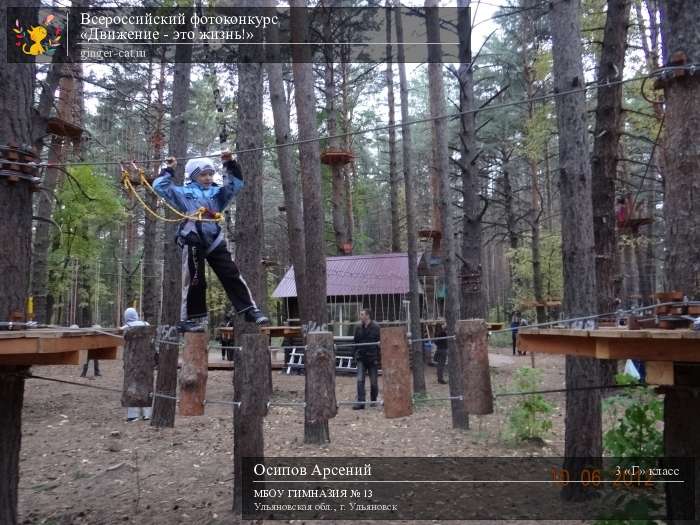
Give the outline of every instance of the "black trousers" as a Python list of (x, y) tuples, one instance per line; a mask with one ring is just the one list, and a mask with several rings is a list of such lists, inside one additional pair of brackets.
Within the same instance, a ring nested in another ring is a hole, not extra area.
[(448, 351), (446, 348), (442, 348), (438, 347), (435, 353), (435, 359), (437, 367), (437, 379), (441, 381), (444, 380), (444, 374)]
[[(94, 375), (100, 375), (99, 364), (99, 363), (98, 359), (92, 359), (94, 367)], [(86, 377), (88, 370), (90, 359), (88, 359), (86, 363), (83, 366), (81, 374), (81, 377)]]
[(378, 396), (378, 360), (369, 360), (357, 359), (357, 401), (365, 401), (365, 370), (368, 374), (370, 379), (370, 401), (376, 401)]
[(205, 266), (205, 260), (217, 276), (234, 308), (238, 313), (257, 306), (253, 300), (251, 291), (239, 271), (225, 243), (223, 242), (207, 255), (204, 249), (189, 245), (183, 246), (182, 253), (183, 268), (182, 287), (181, 320), (195, 319), (207, 316)]

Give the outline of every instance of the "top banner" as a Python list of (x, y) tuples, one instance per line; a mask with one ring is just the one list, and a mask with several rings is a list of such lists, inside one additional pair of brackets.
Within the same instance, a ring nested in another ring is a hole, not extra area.
[[(401, 38), (404, 48), (404, 63), (421, 63), (433, 61), (458, 62), (459, 39), (458, 16), (470, 21), (468, 8), (396, 8), (374, 7), (257, 8), (253, 7), (195, 9), (191, 8), (41, 8), (34, 20), (27, 8), (7, 7), (7, 62), (35, 62), (146, 63), (153, 61), (206, 63), (265, 62), (354, 62), (379, 63), (398, 60), (397, 17), (401, 17), (403, 29)], [(426, 41), (426, 9), (435, 9), (440, 23), (440, 38), (433, 42)], [(390, 17), (391, 37), (387, 36), (387, 22)], [(441, 53), (434, 52), (438, 45)]]

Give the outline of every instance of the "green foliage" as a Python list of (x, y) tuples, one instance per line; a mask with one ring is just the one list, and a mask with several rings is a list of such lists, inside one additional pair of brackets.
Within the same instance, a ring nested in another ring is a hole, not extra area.
[(55, 237), (49, 257), (49, 270), (57, 278), (51, 280), (50, 286), (52, 294), (59, 296), (66, 285), (66, 270), (70, 261), (77, 261), (83, 271), (99, 258), (106, 245), (111, 241), (111, 229), (122, 222), (126, 216), (122, 200), (118, 194), (115, 183), (102, 175), (95, 174), (90, 166), (81, 166), (71, 169), (68, 176), (59, 189), (56, 196), (58, 202), (53, 218), (61, 230), (61, 235)]
[[(552, 429), (552, 422), (549, 416), (553, 410), (553, 406), (545, 400), (542, 394), (531, 394), (519, 398), (518, 402), (509, 414), (508, 425), (506, 432), (507, 437), (519, 441), (540, 440)], [(518, 392), (534, 391), (540, 387), (542, 380), (542, 370), (532, 368), (519, 368), (515, 373), (512, 385), (513, 391)]]
[[(543, 291), (546, 299), (557, 299), (563, 296), (563, 275), (561, 249), (561, 237), (559, 232), (543, 233), (540, 239), (541, 261), (541, 266), (543, 281)], [(507, 255), (510, 261), (513, 274), (513, 291), (516, 304), (534, 300), (533, 294), (533, 278), (531, 245), (520, 245), (517, 249), (507, 251)]]
[[(652, 457), (659, 457), (663, 455), (663, 434), (659, 429), (660, 423), (663, 419), (663, 406), (661, 401), (651, 388), (635, 388), (625, 389), (622, 394), (609, 398), (603, 402), (604, 411), (612, 415), (613, 427), (604, 434), (603, 443), (605, 450), (616, 457), (630, 458), (634, 460)], [(636, 380), (625, 374), (617, 374), (616, 381), (619, 385), (635, 384)]]

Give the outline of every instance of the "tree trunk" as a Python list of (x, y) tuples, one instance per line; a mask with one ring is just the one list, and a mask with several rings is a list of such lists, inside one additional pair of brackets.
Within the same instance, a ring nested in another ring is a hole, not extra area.
[(121, 401), (122, 407), (150, 407), (152, 403), (153, 387), (153, 371), (154, 361), (152, 341), (154, 334), (154, 327), (146, 326), (135, 326), (125, 330), (124, 339), (125, 340), (123, 358), (123, 387)]
[[(697, 138), (700, 133), (700, 79), (697, 73), (693, 76), (686, 70), (684, 76), (667, 80), (664, 86), (666, 105), (666, 126), (665, 193), (664, 211), (666, 220), (667, 276), (671, 290), (681, 290), (690, 300), (700, 300), (700, 185), (700, 150), (697, 146)], [(697, 438), (699, 428), (697, 415), (700, 403), (694, 392), (673, 387), (665, 396), (664, 446), (666, 456), (695, 457), (695, 480), (700, 472), (700, 442)], [(685, 57), (687, 64), (697, 64), (700, 60), (700, 44), (696, 22), (700, 16), (700, 3), (675, 0), (661, 0), (661, 30), (663, 35), (665, 64)], [(700, 375), (696, 366), (675, 363), (676, 385), (700, 386)], [(682, 500), (670, 486), (667, 494), (669, 519), (678, 519), (681, 511), (688, 508), (690, 502)], [(693, 505), (697, 514), (700, 509), (700, 491), (696, 485)]]
[(386, 77), (388, 96), (388, 125), (390, 126), (388, 130), (389, 164), (390, 203), (391, 211), (391, 252), (397, 252), (401, 251), (400, 228), (399, 179), (397, 161), (396, 134), (395, 121), (395, 107), (394, 82), (392, 52), (392, 47), (391, 43), (392, 33), (391, 13), (390, 0), (387, 0), (386, 15), (386, 46), (387, 62)]
[[(449, 153), (447, 137), (447, 118), (433, 120), (433, 165), (439, 181), (439, 208), (441, 213), (442, 231), (442, 251), (446, 291), (445, 304), (446, 332), (451, 335), (455, 334), (456, 322), (459, 316), (459, 286), (457, 280), (457, 267), (455, 253), (454, 223), (452, 209), (452, 197), (449, 174)], [(442, 53), (440, 43), (440, 31), (438, 5), (437, 0), (425, 0), (427, 41), (431, 43), (428, 47), (428, 59), (430, 113), (432, 118), (445, 114), (445, 98), (442, 71)], [(463, 396), (464, 386), (461, 372), (461, 355), (457, 350), (454, 338), (448, 340), (449, 378), (450, 397)], [(464, 409), (464, 403), (455, 399), (452, 403), (452, 419), (453, 427), (466, 429), (469, 425), (468, 416)]]
[(475, 113), (464, 113), (475, 109), (471, 44), (471, 21), (469, 15), (469, 0), (458, 0), (458, 25), (460, 62), (458, 77), (460, 94), (461, 130), (459, 135), (460, 143), (460, 159), (459, 164), (461, 173), (463, 202), (461, 260), (462, 258), (461, 301), (461, 318), (465, 319), (486, 317), (486, 305), (483, 290), (481, 256), (481, 216), (480, 185), (475, 159), (477, 152), (475, 125)]
[[(559, 133), (559, 155), (562, 244), (564, 288), (563, 312), (566, 317), (588, 316), (596, 311), (594, 246), (591, 179), (586, 121), (585, 93), (578, 92), (556, 98), (556, 110)], [(601, 403), (599, 390), (567, 391), (566, 401), (565, 464), (573, 479), (579, 479), (581, 469), (602, 455)], [(553, 67), (555, 91), (561, 93), (584, 86), (580, 24), (580, 0), (554, 3), (551, 12)], [(596, 359), (566, 356), (566, 389), (599, 385), (600, 366)], [(563, 489), (562, 496), (566, 499), (580, 499), (591, 493), (578, 484), (573, 483)]]
[(266, 414), (272, 386), (269, 380), (270, 376), (268, 342), (267, 336), (263, 334), (245, 334), (242, 338), (242, 347), (234, 351), (234, 372), (233, 377), (234, 401), (241, 404), (233, 407), (234, 445), (233, 456), (234, 481), (233, 500), (233, 510), (237, 511), (242, 508), (242, 458), (257, 458), (264, 459), (264, 438), (263, 421)]
[[(681, 291), (691, 299), (700, 299), (700, 197), (700, 150), (697, 146), (697, 138), (700, 131), (700, 77), (686, 72), (685, 76), (670, 80), (665, 84), (666, 114), (666, 146), (665, 197), (664, 206), (668, 255), (667, 262), (667, 273), (671, 289)], [(665, 64), (684, 54), (688, 64), (697, 64), (700, 60), (700, 41), (693, 17), (700, 15), (700, 4), (696, 2), (683, 2), (679, 0), (662, 0), (661, 5)]]
[[(306, 276), (305, 265), (304, 229), (299, 186), (299, 178), (295, 169), (292, 146), (277, 148), (277, 156), (284, 197), (284, 201), (287, 218), (287, 225), (289, 252), (290, 258), (293, 266), (298, 300), (302, 304), (309, 303), (306, 297), (307, 289), (305, 282)], [(284, 87), (282, 64), (271, 59), (266, 65), (274, 123), (275, 138), (278, 145), (291, 142), (289, 116), (289, 112)], [(269, 36), (272, 41), (277, 41), (277, 31), (276, 26), (272, 25), (276, 35)], [(278, 48), (275, 48), (275, 56), (279, 56)]]
[(333, 344), (333, 334), (329, 332), (314, 332), (307, 335), (307, 346), (305, 352), (305, 395), (306, 405), (305, 410), (304, 443), (309, 444), (321, 444), (330, 443), (329, 420), (337, 415), (337, 406), (335, 392), (335, 354)]
[[(0, 244), (3, 248), (0, 257), (0, 272), (5, 280), (0, 298), (0, 320), (25, 320), (25, 307), (29, 288), (32, 226), (32, 202), (31, 183), (23, 179), (13, 182), (3, 175), (0, 180)], [(24, 379), (18, 376), (28, 372), (28, 367), (0, 367), (0, 481), (0, 523), (11, 525), (17, 524), (17, 505), (21, 440), (21, 421), (24, 387)], [(0, 113), (5, 116), (0, 120), (0, 145), (16, 148), (29, 149), (32, 143), (32, 99), (34, 91), (36, 67), (33, 63), (9, 63), (4, 60), (0, 64)], [(33, 7), (29, 7), (22, 13), (25, 24), (37, 19), (37, 10)], [(7, 28), (7, 10), (0, 10), (0, 26)], [(0, 44), (0, 55), (7, 57), (7, 37)]]
[(413, 411), (412, 393), (409, 378), (410, 363), (405, 331), (404, 327), (398, 326), (396, 327), (386, 327), (381, 329), (381, 342), (382, 358), (384, 413), (386, 418), (406, 417), (411, 415)]
[(208, 375), (208, 333), (185, 333), (180, 376), (179, 382), (180, 388), (179, 416), (197, 416), (204, 415), (206, 394), (206, 387)]
[[(189, 106), (192, 45), (179, 45), (175, 52), (175, 59), (171, 113), (169, 148), (169, 156), (182, 157), (187, 156), (187, 124), (186, 113)], [(177, 223), (167, 223), (164, 227), (164, 260), (162, 284), (163, 290), (163, 302), (161, 310), (161, 325), (175, 325), (181, 316), (182, 262), (182, 256), (181, 251), (174, 241), (177, 229)], [(177, 184), (182, 184), (184, 176), (184, 161), (176, 166), (173, 182)], [(174, 213), (168, 210), (166, 217), (175, 218)], [(191, 26), (184, 26), (181, 30), (188, 31)]]
[(18, 523), (17, 507), (21, 440), (21, 421), (25, 378), (17, 377), (28, 373), (29, 367), (7, 367), (0, 367), (0, 447), (3, 452), (0, 456), (0, 523), (10, 525)]
[[(158, 371), (156, 383), (156, 392), (152, 417), (151, 426), (160, 427), (174, 427), (176, 406), (177, 374), (179, 347), (179, 336), (174, 326), (160, 325), (157, 330), (156, 338), (159, 342), (159, 348)], [(168, 397), (160, 397), (159, 394)]]
[[(346, 201), (345, 208), (346, 217), (345, 220), (347, 241), (352, 247), (353, 241), (354, 224), (353, 219), (353, 182), (356, 175), (356, 165), (353, 161), (344, 171), (344, 192)], [(351, 132), (351, 113), (348, 100), (348, 66), (346, 54), (341, 52), (341, 78), (343, 122), (344, 133)], [(352, 142), (352, 136), (345, 134), (345, 147), (348, 151), (351, 150)]]
[[(314, 282), (307, 278), (308, 298), (307, 304), (300, 304), (301, 319), (303, 323), (312, 323), (319, 327), (325, 325), (327, 316), (326, 297), (326, 262), (325, 229), (320, 166), (320, 157), (317, 127), (313, 72), (309, 46), (293, 45), (292, 52), (299, 140), (308, 141), (299, 145), (304, 217), (306, 270), (308, 276), (314, 276)], [(303, 9), (292, 9), (290, 24), (294, 42), (305, 42), (308, 31)], [(306, 0), (293, 0), (289, 5), (293, 8), (306, 7)]]
[(475, 414), (484, 415), (493, 413), (493, 395), (490, 376), (488, 352), (488, 326), (482, 319), (461, 320), (457, 324), (456, 343), (462, 356), (462, 361), (466, 365), (461, 372), (464, 378), (465, 388), (464, 403), (466, 411)]
[[(244, 187), (236, 199), (236, 262), (258, 305), (264, 309), (267, 298), (266, 284), (263, 279), (264, 272), (261, 263), (263, 256), (264, 239), (263, 202), (263, 171), (262, 150), (240, 154), (239, 160), (245, 183)], [(263, 143), (263, 90), (259, 87), (263, 84), (262, 45), (249, 46), (238, 65), (238, 126), (243, 132), (237, 134), (236, 149), (241, 150), (254, 149)], [(253, 324), (245, 322), (238, 316), (234, 325), (237, 342), (243, 333), (257, 333), (257, 327)], [(256, 2), (245, 4), (251, 7), (259, 7), (262, 3)]]
[[(400, 11), (400, 4), (397, 0), (397, 7), (395, 8), (397, 41), (397, 64), (399, 68), (402, 128), (402, 156), (406, 217), (407, 246), (409, 270), (410, 332), (410, 337), (417, 339), (421, 337), (420, 313), (420, 301), (418, 271), (418, 257), (416, 215), (416, 206), (414, 194), (414, 180), (412, 160), (413, 145), (410, 125), (406, 124), (409, 120), (409, 108), (408, 85), (406, 73), (402, 18)], [(426, 390), (422, 343), (414, 342), (411, 346), (413, 369), (413, 391), (417, 394), (425, 394)]]
[[(620, 269), (618, 253), (618, 240), (616, 234), (615, 203), (615, 182), (617, 175), (619, 140), (622, 123), (622, 83), (598, 88), (592, 162), (592, 195), (595, 254), (597, 313), (614, 312), (617, 308), (616, 300), (619, 296), (619, 279)], [(597, 75), (599, 84), (621, 79), (623, 73), (631, 0), (608, 0), (608, 6), (602, 46)], [(617, 360), (602, 360), (601, 365), (601, 385), (612, 385), (617, 371)]]
[[(159, 269), (157, 265), (157, 258), (156, 243), (148, 240), (157, 238), (158, 232), (158, 223), (149, 213), (145, 213), (144, 220), (143, 277), (142, 318), (152, 324), (157, 324), (159, 317), (159, 300), (161, 295)], [(158, 83), (156, 88), (155, 123), (151, 139), (153, 158), (161, 158), (164, 147), (164, 138), (163, 127), (165, 114), (164, 99), (165, 75), (165, 62), (163, 57), (160, 62)], [(151, 191), (145, 191), (144, 199), (149, 207), (155, 210), (157, 206), (157, 198)], [(159, 167), (155, 166), (149, 178), (154, 179), (158, 174)]]
[[(330, 167), (331, 175), (331, 204), (332, 221), (335, 239), (336, 253), (340, 255), (345, 255), (348, 242), (346, 223), (347, 214), (345, 208), (347, 201), (345, 195), (345, 181), (343, 165), (332, 163)], [(333, 138), (337, 133), (337, 125), (338, 115), (336, 103), (336, 96), (335, 53), (332, 46), (329, 46), (326, 51), (324, 70), (325, 113), (328, 135), (332, 137), (328, 140), (327, 147), (332, 150), (339, 150), (341, 142), (339, 138)], [(330, 0), (324, 7), (326, 14), (325, 22), (323, 28), (325, 41), (333, 41), (331, 22), (332, 17), (330, 13), (337, 8), (336, 0)]]

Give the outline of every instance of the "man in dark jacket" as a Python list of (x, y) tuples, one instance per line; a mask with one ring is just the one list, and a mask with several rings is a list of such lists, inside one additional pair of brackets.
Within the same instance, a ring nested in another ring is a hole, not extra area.
[(355, 349), (355, 357), (357, 365), (357, 399), (358, 403), (353, 406), (353, 410), (365, 409), (365, 370), (370, 378), (370, 401), (376, 402), (378, 394), (378, 375), (380, 351), (379, 344), (365, 344), (368, 343), (379, 343), (380, 339), (380, 328), (378, 324), (371, 319), (371, 311), (367, 309), (363, 309), (360, 313), (360, 323), (355, 329), (354, 337)]
[(448, 347), (447, 338), (446, 340), (447, 334), (445, 329), (445, 325), (441, 323), (437, 326), (435, 334), (435, 342), (437, 349), (435, 355), (435, 359), (437, 366), (437, 380), (439, 384), (447, 384), (447, 382), (444, 378), (445, 365), (447, 360)]

